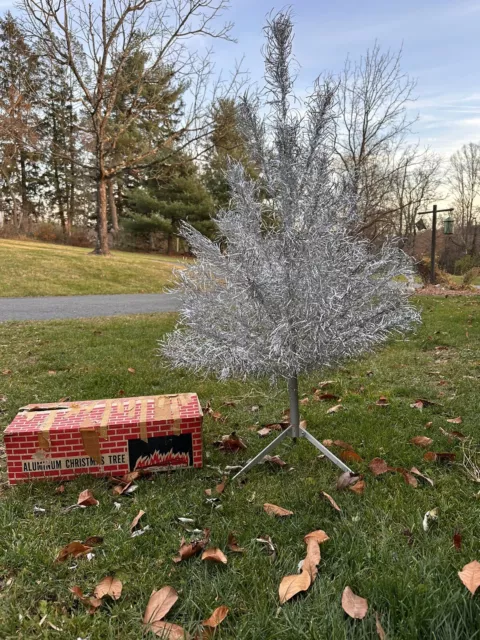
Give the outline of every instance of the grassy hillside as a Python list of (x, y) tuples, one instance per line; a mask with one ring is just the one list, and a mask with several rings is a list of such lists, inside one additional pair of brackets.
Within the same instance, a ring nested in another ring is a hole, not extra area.
[(181, 265), (183, 261), (162, 256), (122, 252), (114, 252), (112, 257), (106, 258), (90, 255), (90, 249), (34, 242), (0, 239), (0, 297), (11, 297), (134, 293), (157, 293), (162, 291), (171, 278), (172, 268)]
[[(364, 494), (334, 488), (339, 471), (305, 442), (286, 442), (276, 451), (288, 465), (283, 469), (260, 465), (244, 478), (245, 485), (229, 482), (218, 503), (207, 502), (204, 491), (218, 485), (225, 465), (241, 464), (272, 440), (275, 431), (262, 440), (256, 432), (260, 425), (279, 420), (287, 404), (286, 386), (270, 387), (266, 381), (224, 381), (161, 368), (156, 352), (158, 338), (173, 326), (174, 316), (134, 316), (88, 320), (0, 324), (0, 362), (10, 373), (0, 377), (0, 430), (8, 424), (22, 404), (55, 400), (68, 396), (73, 400), (194, 391), (224, 417), (225, 423), (206, 416), (204, 424), (205, 468), (180, 471), (138, 481), (138, 491), (127, 497), (114, 496), (109, 481), (85, 477), (66, 483), (64, 493), (54, 491), (60, 483), (42, 483), (10, 488), (4, 484), (5, 456), (0, 455), (0, 639), (37, 638), (148, 640), (140, 622), (152, 591), (170, 584), (180, 595), (166, 620), (184, 626), (192, 635), (217, 606), (226, 605), (231, 611), (215, 633), (214, 640), (376, 640), (375, 617), (377, 613), (388, 640), (480, 640), (480, 592), (473, 598), (456, 575), (464, 565), (479, 557), (480, 515), (479, 485), (469, 479), (462, 465), (461, 443), (446, 432), (457, 430), (479, 442), (480, 298), (422, 298), (424, 324), (405, 340), (394, 339), (376, 355), (301, 379), (301, 393), (310, 399), (301, 410), (311, 432), (319, 439), (338, 439), (349, 443), (362, 458), (348, 463), (365, 477)], [(309, 590), (280, 607), (277, 593), (282, 576), (294, 574), (305, 553), (304, 535), (321, 528), (331, 539), (322, 545), (319, 575)], [(192, 528), (211, 528), (211, 544), (227, 552), (228, 565), (209, 564), (196, 557), (177, 564), (173, 562), (183, 535), (190, 541)], [(124, 582), (120, 600), (107, 600), (94, 616), (69, 591), (77, 585), (89, 596), (102, 578), (114, 575)], [(90, 562), (84, 557), (54, 564), (58, 551), (71, 540), (84, 540), (91, 535), (105, 538)], [(412, 487), (396, 472), (375, 477), (367, 465), (377, 455), (393, 467), (417, 468), (435, 482)], [(346, 586), (368, 600), (369, 610), (364, 620), (348, 620), (341, 608), (341, 595)], [(338, 401), (315, 402), (311, 391), (325, 377), (333, 381), (326, 390), (342, 398), (343, 411), (327, 415), (327, 409)], [(235, 430), (247, 444), (247, 451), (224, 454), (211, 444), (221, 436)], [(88, 487), (100, 503), (99, 507), (64, 511)], [(456, 453), (456, 463), (445, 465), (423, 459), (426, 451)], [(145, 534), (131, 539), (128, 527), (140, 509), (146, 512), (140, 526), (150, 525)], [(267, 501), (295, 512), (290, 518), (270, 518), (262, 508)], [(425, 512), (438, 507), (438, 520), (425, 532), (422, 523)], [(270, 535), (277, 554), (270, 557), (256, 538)], [(227, 537), (233, 530), (244, 553), (228, 552)], [(411, 444), (411, 438), (420, 434), (433, 439), (429, 450)], [(410, 406), (418, 397), (437, 402), (421, 411)], [(342, 510), (339, 514), (320, 495), (321, 490), (331, 494)], [(196, 524), (182, 526), (178, 517), (190, 517)], [(381, 395), (387, 396), (389, 406), (375, 405)], [(462, 425), (446, 422), (461, 415)]]

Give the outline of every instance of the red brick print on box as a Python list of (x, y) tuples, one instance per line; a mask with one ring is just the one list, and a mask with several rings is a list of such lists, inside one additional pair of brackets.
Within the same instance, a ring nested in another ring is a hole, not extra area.
[(196, 393), (49, 404), (29, 405), (21, 409), (4, 433), (9, 480), (10, 484), (39, 479), (66, 479), (82, 473), (92, 474), (97, 476), (120, 475), (136, 469), (153, 468), (202, 467), (202, 425), (203, 415)]

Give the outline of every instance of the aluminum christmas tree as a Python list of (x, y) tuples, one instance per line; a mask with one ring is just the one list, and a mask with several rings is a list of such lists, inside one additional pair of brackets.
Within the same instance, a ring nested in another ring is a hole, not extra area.
[[(354, 357), (385, 341), (394, 332), (403, 332), (419, 319), (417, 311), (409, 304), (407, 290), (399, 276), (411, 276), (411, 261), (392, 241), (377, 249), (355, 234), (354, 204), (348, 192), (334, 181), (330, 131), (335, 94), (333, 84), (316, 82), (312, 93), (303, 103), (294, 97), (292, 67), (292, 23), (289, 15), (281, 12), (267, 25), (265, 55), (266, 104), (257, 99), (241, 101), (239, 123), (253, 161), (259, 169), (260, 177), (257, 182), (248, 179), (242, 166), (232, 162), (227, 174), (232, 196), (230, 209), (218, 214), (219, 241), (213, 243), (190, 226), (184, 225), (184, 236), (198, 260), (178, 274), (178, 287), (175, 291), (182, 301), (179, 326), (162, 342), (162, 350), (174, 366), (213, 372), (221, 378), (232, 376), (265, 376), (288, 381), (291, 427), (270, 444), (268, 451), (287, 434), (306, 437), (344, 470), (348, 468), (299, 426), (298, 376)], [(261, 460), (264, 450), (251, 464)]]

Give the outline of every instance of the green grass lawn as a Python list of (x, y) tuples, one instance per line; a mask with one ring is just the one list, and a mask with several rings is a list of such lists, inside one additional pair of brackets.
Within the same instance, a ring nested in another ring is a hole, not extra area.
[[(170, 584), (180, 596), (167, 618), (195, 633), (196, 625), (223, 604), (231, 610), (214, 637), (226, 640), (374, 640), (376, 612), (389, 640), (469, 640), (480, 637), (480, 592), (472, 597), (456, 574), (467, 563), (480, 558), (480, 486), (467, 478), (460, 464), (444, 466), (422, 460), (425, 450), (408, 443), (413, 436), (426, 435), (433, 439), (432, 451), (455, 452), (461, 461), (460, 446), (441, 433), (439, 427), (460, 431), (479, 440), (480, 298), (421, 299), (425, 324), (405, 341), (395, 340), (376, 355), (348, 364), (340, 370), (322, 372), (301, 381), (301, 391), (311, 398), (301, 411), (315, 437), (347, 440), (364, 459), (351, 465), (366, 476), (364, 495), (334, 489), (339, 471), (305, 442), (287, 442), (277, 451), (289, 466), (276, 471), (262, 466), (249, 472), (246, 484), (226, 486), (219, 509), (206, 502), (205, 490), (218, 484), (223, 466), (242, 463), (268, 443), (248, 427), (279, 420), (288, 401), (284, 387), (272, 388), (265, 382), (218, 382), (162, 368), (156, 354), (156, 340), (173, 325), (173, 316), (145, 316), (90, 320), (0, 325), (0, 366), (13, 372), (0, 378), (0, 393), (5, 395), (0, 423), (4, 428), (24, 403), (56, 400), (64, 396), (81, 399), (193, 391), (226, 417), (225, 424), (204, 418), (205, 469), (179, 471), (139, 481), (139, 489), (130, 497), (114, 498), (108, 481), (84, 477), (66, 484), (61, 495), (52, 483), (0, 488), (0, 638), (5, 639), (30, 638), (75, 638), (136, 640), (145, 636), (141, 622), (151, 591)], [(308, 592), (279, 607), (278, 587), (283, 575), (293, 574), (305, 553), (304, 535), (316, 529), (325, 529), (331, 540), (323, 544), (318, 577)], [(211, 528), (211, 542), (227, 553), (228, 565), (208, 565), (196, 557), (176, 565), (172, 562), (185, 532), (177, 517), (193, 517), (198, 528)], [(76, 584), (89, 594), (105, 575), (115, 575), (123, 581), (123, 596), (90, 615), (68, 590)], [(409, 487), (398, 473), (373, 477), (367, 465), (377, 455), (393, 466), (417, 467), (434, 481), (435, 486)], [(84, 558), (54, 565), (56, 554), (67, 543), (94, 535), (105, 537), (91, 562)], [(343, 615), (340, 596), (347, 585), (369, 601), (366, 619), (356, 622)], [(327, 416), (328, 403), (312, 402), (311, 389), (323, 379), (335, 380), (330, 390), (342, 397), (344, 411)], [(234, 430), (249, 444), (246, 452), (224, 455), (211, 445), (215, 439)], [(101, 506), (61, 512), (89, 487)], [(150, 530), (136, 539), (129, 536), (129, 524), (141, 508)], [(292, 518), (275, 519), (262, 512), (266, 501), (294, 511)], [(278, 551), (273, 561), (254, 538), (270, 535)], [(424, 513), (438, 507), (439, 521), (426, 533), (421, 526)], [(234, 530), (245, 554), (227, 552), (227, 538)], [(440, 402), (421, 411), (408, 406), (418, 397)], [(343, 511), (339, 514), (319, 496), (322, 490), (332, 495)], [(387, 408), (374, 405), (381, 394), (390, 400)], [(453, 546), (454, 533), (461, 533), (461, 550)], [(462, 416), (462, 425), (448, 424), (445, 419)], [(34, 506), (46, 509), (44, 516), (34, 515)], [(227, 399), (236, 401), (236, 407), (221, 406)]]
[(122, 252), (115, 252), (108, 258), (91, 255), (90, 249), (34, 242), (0, 239), (0, 297), (53, 296), (68, 295), (136, 293), (157, 293), (163, 291), (166, 285), (171, 279), (172, 268), (182, 264), (181, 260), (164, 256)]

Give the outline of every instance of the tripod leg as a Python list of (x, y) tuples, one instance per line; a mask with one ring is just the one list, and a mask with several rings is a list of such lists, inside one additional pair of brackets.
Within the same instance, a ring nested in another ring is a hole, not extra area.
[(300, 436), (305, 438), (312, 444), (337, 466), (343, 471), (352, 473), (352, 470), (331, 452), (328, 448), (323, 445), (318, 441), (307, 431), (303, 429), (300, 429)]
[(248, 470), (255, 465), (261, 463), (265, 455), (266, 455), (276, 447), (286, 436), (291, 434), (292, 427), (290, 426), (282, 432), (266, 447), (243, 467), (231, 480), (234, 480), (243, 473)]

